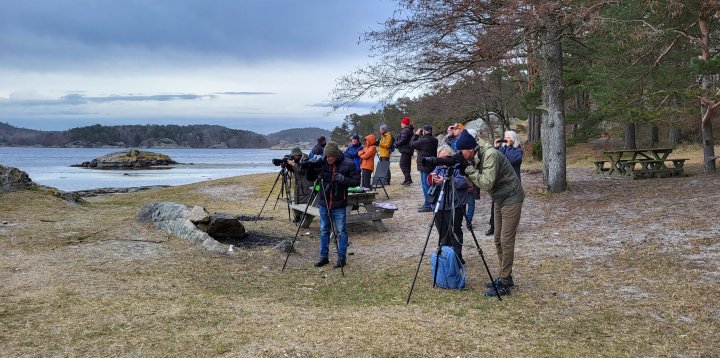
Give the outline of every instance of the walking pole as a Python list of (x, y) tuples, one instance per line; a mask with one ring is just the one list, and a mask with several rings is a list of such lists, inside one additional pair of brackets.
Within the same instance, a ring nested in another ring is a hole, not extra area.
[[(313, 201), (316, 195), (316, 191), (313, 189), (313, 191), (306, 206), (299, 222), (297, 230), (295, 235), (292, 241), (291, 246), (287, 253), (287, 255), (282, 268), (281, 271), (284, 271), (290, 255), (294, 248), (294, 245), (297, 239), (299, 232), (306, 217), (307, 213), (309, 207)], [(314, 188), (317, 185), (319, 178), (314, 181), (313, 188)]]

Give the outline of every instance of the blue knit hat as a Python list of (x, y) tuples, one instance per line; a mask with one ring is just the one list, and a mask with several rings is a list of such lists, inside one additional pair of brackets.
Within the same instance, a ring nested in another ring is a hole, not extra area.
[(455, 145), (456, 143), (456, 148), (459, 150), (472, 149), (476, 147), (477, 143), (475, 139), (467, 130), (463, 130), (457, 139)]
[(360, 136), (358, 134), (354, 134), (351, 138), (351, 139), (360, 140)]

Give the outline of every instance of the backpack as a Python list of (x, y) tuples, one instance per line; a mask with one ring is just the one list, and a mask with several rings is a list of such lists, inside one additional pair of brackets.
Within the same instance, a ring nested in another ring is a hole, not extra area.
[(431, 281), (434, 277), (436, 279), (435, 283), (438, 287), (452, 289), (461, 289), (465, 287), (466, 272), (464, 267), (455, 253), (453, 248), (449, 246), (442, 246), (439, 261), (438, 260), (437, 276), (435, 276), (436, 267), (437, 253), (433, 253), (430, 257), (431, 263)]
[(391, 134), (391, 142), (389, 150), (391, 154), (392, 153), (395, 151), (396, 148), (395, 145), (395, 139)]

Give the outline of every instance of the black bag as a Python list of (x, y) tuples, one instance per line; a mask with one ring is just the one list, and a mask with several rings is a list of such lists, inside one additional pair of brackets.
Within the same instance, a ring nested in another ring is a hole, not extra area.
[(439, 186), (432, 186), (428, 189), (427, 194), (427, 202), (434, 205), (437, 202), (440, 191)]

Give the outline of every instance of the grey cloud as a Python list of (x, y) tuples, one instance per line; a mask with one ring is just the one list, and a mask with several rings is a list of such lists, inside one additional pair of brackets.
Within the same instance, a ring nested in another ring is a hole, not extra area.
[(73, 93), (61, 97), (57, 99), (50, 99), (4, 100), (0, 101), (0, 106), (42, 106), (65, 105), (82, 105), (92, 103), (104, 103), (122, 101), (131, 101), (135, 102), (148, 101), (156, 101), (160, 102), (192, 100), (207, 99), (211, 99), (217, 97), (214, 95), (179, 94), (143, 95), (122, 95), (100, 96), (85, 96), (81, 94)]
[(219, 92), (214, 94), (223, 95), (269, 95), (273, 95), (277, 93), (269, 92)]

